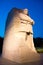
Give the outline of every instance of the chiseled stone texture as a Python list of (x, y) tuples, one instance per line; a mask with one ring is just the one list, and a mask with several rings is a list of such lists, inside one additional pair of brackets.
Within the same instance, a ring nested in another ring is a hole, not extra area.
[[(33, 36), (34, 35), (30, 34), (28, 36), (26, 32), (30, 32), (33, 33), (32, 29), (32, 25), (28, 23), (26, 23), (27, 22), (19, 19), (21, 18), (14, 16), (13, 20), (11, 22), (7, 27), (7, 29), (5, 33), (5, 36), (4, 41), (3, 50), (2, 57), (10, 60), (15, 62), (22, 63), (28, 62), (32, 62), (40, 60), (40, 56), (39, 55), (36, 51), (35, 47), (34, 46), (33, 40)], [(24, 23), (26, 24), (22, 23), (20, 22), (26, 22)], [(31, 20), (30, 19), (30, 21), (31, 21)]]

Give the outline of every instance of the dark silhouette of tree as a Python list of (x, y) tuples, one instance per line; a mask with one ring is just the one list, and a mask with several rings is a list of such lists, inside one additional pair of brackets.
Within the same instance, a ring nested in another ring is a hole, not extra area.
[(1, 36), (0, 39), (0, 56), (2, 52), (3, 41), (3, 38)]
[(37, 37), (39, 38), (34, 38), (34, 43), (35, 47), (41, 47), (39, 48), (43, 47), (43, 38)]

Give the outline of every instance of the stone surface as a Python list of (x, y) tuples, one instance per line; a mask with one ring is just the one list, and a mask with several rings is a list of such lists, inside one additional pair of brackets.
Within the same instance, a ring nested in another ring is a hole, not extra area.
[[(8, 26), (7, 24), (7, 28), (5, 32), (5, 36), (4, 41), (3, 50), (2, 57), (10, 60), (16, 62), (21, 63), (30, 62), (34, 62), (40, 60), (40, 56), (36, 51), (35, 46), (34, 48), (33, 35), (32, 34), (27, 34), (27, 32), (30, 33), (29, 32), (33, 33), (32, 28), (32, 26), (29, 22), (30, 22), (34, 22), (33, 21), (28, 15), (28, 18), (27, 19), (30, 21), (28, 22), (26, 21), (27, 20), (22, 20), (20, 18), (19, 19), (20, 15), (18, 17), (17, 13), (16, 16), (15, 15), (9, 24)], [(26, 15), (21, 14), (24, 16), (24, 19), (25, 19), (25, 16)], [(21, 17), (21, 18), (22, 18), (23, 17)]]
[(39, 53), (40, 57), (41, 57), (40, 61), (30, 62), (26, 63), (28, 62), (24, 63), (18, 63), (11, 61), (7, 59), (1, 58), (0, 56), (0, 65), (43, 65), (43, 53)]

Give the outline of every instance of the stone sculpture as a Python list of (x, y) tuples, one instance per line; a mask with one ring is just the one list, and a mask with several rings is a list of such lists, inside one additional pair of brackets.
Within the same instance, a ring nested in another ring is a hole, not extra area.
[(28, 62), (32, 62), (40, 60), (40, 57), (36, 50), (34, 46), (33, 37), (33, 33), (32, 26), (34, 23), (33, 19), (30, 18), (30, 16), (28, 16), (28, 10), (26, 9), (22, 10), (20, 9), (14, 8), (9, 12), (6, 24), (5, 36), (4, 40), (3, 44), (4, 42), (3, 47), (2, 57), (10, 60), (15, 62), (22, 63)]

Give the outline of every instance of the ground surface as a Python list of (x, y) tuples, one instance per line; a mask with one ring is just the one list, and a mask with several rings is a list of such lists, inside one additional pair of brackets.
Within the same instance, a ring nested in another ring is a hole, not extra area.
[(10, 60), (2, 59), (0, 56), (0, 65), (43, 65), (43, 53), (40, 53), (41, 59), (41, 60), (36, 62), (26, 63), (21, 64), (9, 61)]
[(38, 47), (40, 48), (36, 47), (37, 52), (42, 53), (43, 53), (43, 48)]

